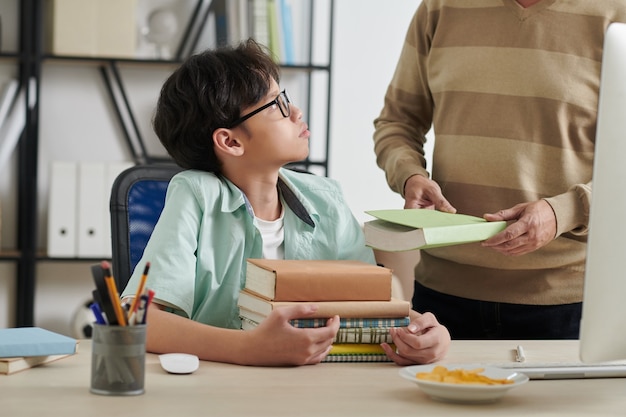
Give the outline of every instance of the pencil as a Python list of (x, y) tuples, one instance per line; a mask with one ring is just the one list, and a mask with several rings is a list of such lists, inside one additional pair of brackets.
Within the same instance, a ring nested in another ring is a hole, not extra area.
[(126, 326), (127, 323), (125, 315), (120, 303), (119, 296), (113, 276), (111, 275), (110, 268), (108, 262), (103, 261), (101, 265), (105, 272), (105, 282), (108, 290), (109, 296), (113, 305), (115, 315), (120, 326)]
[(139, 300), (144, 291), (145, 286), (150, 266), (150, 262), (147, 262), (146, 264), (137, 289), (129, 311), (130, 315), (131, 314), (135, 313), (139, 303)]

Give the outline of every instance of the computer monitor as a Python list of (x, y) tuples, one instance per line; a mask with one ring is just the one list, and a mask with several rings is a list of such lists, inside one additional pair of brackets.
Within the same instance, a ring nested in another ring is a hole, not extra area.
[(582, 315), (580, 334), (580, 357), (583, 362), (594, 362), (626, 359), (626, 131), (626, 24), (612, 23), (605, 34), (601, 74), (593, 173), (592, 197), (591, 201)]

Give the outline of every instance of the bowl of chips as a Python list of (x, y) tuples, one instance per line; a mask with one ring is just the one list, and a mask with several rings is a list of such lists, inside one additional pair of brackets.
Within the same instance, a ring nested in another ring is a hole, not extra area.
[(453, 365), (420, 365), (404, 367), (399, 372), (400, 376), (417, 384), (421, 390), (432, 398), (439, 401), (471, 403), (485, 403), (497, 401), (511, 389), (528, 382), (529, 378), (525, 375), (514, 371), (495, 367), (485, 367), (465, 364)]

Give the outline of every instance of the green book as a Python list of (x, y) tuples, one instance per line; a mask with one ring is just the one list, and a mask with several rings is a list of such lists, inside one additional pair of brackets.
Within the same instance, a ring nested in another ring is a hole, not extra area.
[(507, 225), (506, 221), (488, 222), (482, 218), (468, 215), (447, 213), (428, 209), (390, 209), (365, 211), (377, 219), (364, 223), (364, 230), (366, 245), (375, 249), (393, 252), (463, 244), (485, 240), (502, 231)]

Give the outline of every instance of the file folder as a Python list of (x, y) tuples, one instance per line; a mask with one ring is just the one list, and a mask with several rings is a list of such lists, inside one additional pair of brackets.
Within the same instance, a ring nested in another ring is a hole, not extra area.
[(53, 257), (73, 257), (77, 256), (76, 235), (77, 193), (77, 164), (73, 162), (54, 161), (51, 165), (50, 176), (51, 181), (49, 193), (47, 240), (48, 256)]
[(108, 198), (110, 194), (105, 187), (105, 182), (106, 164), (102, 162), (81, 162), (78, 166), (78, 206), (77, 251), (78, 257), (95, 258), (105, 257), (108, 252), (105, 247), (105, 223), (108, 219)]

